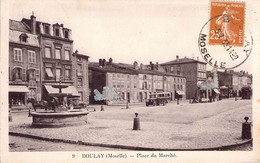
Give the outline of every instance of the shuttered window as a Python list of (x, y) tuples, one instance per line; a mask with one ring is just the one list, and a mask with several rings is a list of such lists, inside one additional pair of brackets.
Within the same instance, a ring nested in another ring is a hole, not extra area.
[(22, 49), (14, 48), (14, 59), (15, 61), (19, 61), (22, 62)]

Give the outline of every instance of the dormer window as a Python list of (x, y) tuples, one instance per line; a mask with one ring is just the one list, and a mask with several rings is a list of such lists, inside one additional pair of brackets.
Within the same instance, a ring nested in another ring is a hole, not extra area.
[(19, 37), (21, 42), (27, 42), (27, 40), (28, 36), (24, 33), (22, 33)]
[(55, 28), (55, 36), (60, 36), (60, 33), (59, 28)]
[(50, 26), (48, 25), (44, 25), (44, 33), (46, 34), (50, 34)]
[(64, 30), (64, 37), (68, 39), (69, 39), (69, 31), (68, 30)]

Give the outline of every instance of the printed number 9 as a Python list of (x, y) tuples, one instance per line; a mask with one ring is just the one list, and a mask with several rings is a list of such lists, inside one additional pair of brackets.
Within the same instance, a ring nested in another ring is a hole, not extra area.
[(75, 158), (75, 154), (72, 154), (72, 158)]
[[(217, 33), (213, 30), (211, 30), (212, 35), (210, 39), (212, 39), (215, 40), (213, 39), (218, 40), (220, 37), (218, 33)], [(214, 38), (214, 36), (215, 36), (215, 37)]]

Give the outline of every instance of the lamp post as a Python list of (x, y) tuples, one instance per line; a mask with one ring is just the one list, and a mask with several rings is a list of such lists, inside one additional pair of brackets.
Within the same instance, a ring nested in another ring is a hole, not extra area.
[(61, 88), (61, 82), (63, 78), (64, 77), (60, 76), (59, 81), (59, 105), (62, 105), (62, 99), (63, 97), (61, 95), (62, 91), (61, 90), (62, 86)]

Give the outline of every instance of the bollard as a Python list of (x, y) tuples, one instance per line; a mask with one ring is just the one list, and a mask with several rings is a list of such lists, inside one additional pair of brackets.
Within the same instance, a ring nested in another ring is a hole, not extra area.
[(96, 111), (95, 107), (94, 109), (94, 113)]
[(134, 118), (133, 129), (134, 130), (140, 130), (140, 119), (138, 117), (138, 113), (135, 113), (136, 117)]
[(237, 101), (237, 97), (235, 95), (235, 101)]
[(101, 107), (101, 111), (104, 111), (104, 108), (102, 104)]
[(247, 121), (245, 122), (243, 122), (242, 127), (242, 139), (251, 139), (252, 138), (251, 133), (251, 122), (247, 122), (249, 118), (247, 117), (243, 118)]
[(11, 110), (9, 110), (9, 119), (8, 117), (10, 123), (11, 121), (12, 123), (12, 119)]
[(179, 99), (177, 99), (177, 105), (179, 105)]

